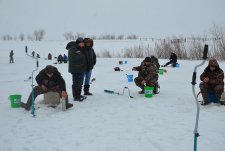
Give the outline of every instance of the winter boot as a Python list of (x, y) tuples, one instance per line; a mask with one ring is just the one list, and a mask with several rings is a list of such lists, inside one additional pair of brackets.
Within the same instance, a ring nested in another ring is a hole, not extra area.
[(160, 87), (158, 83), (159, 82), (157, 82), (154, 87), (153, 93), (156, 94), (160, 93), (159, 92)]
[(77, 86), (74, 86), (73, 92), (74, 96), (74, 101), (79, 101), (82, 102), (85, 98), (86, 100), (86, 97), (81, 95), (81, 87)]
[(93, 94), (89, 92), (90, 85), (84, 85), (84, 95), (91, 95)]
[(143, 89), (137, 93), (141, 94), (144, 94), (145, 92), (144, 91), (144, 87), (142, 86), (139, 88)]
[(75, 92), (76, 86), (74, 85), (72, 85), (72, 90), (73, 98), (75, 98), (75, 94), (77, 94)]
[(66, 109), (68, 109), (74, 106), (72, 105), (74, 104), (72, 104), (68, 102), (68, 97), (66, 100)]
[(86, 99), (86, 97), (82, 95), (81, 96), (82, 89), (82, 85), (81, 87), (80, 85), (79, 90), (80, 97)]
[(27, 106), (28, 105), (22, 102), (20, 102), (20, 106), (25, 109), (25, 110), (30, 111), (31, 108)]

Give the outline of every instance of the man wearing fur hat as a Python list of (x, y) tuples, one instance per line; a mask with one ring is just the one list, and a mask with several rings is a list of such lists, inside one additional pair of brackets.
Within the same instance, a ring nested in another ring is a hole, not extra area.
[[(58, 92), (60, 96), (60, 97), (64, 97), (66, 101), (66, 109), (67, 109), (73, 106), (73, 104), (68, 103), (68, 96), (66, 90), (66, 86), (65, 81), (62, 77), (60, 73), (55, 66), (47, 65), (44, 69), (40, 71), (38, 75), (36, 77), (36, 81), (38, 85), (34, 87), (34, 100), (38, 95), (43, 94), (49, 92)], [(28, 112), (31, 108), (32, 102), (32, 91), (26, 103), (21, 102), (21, 107), (25, 108)]]
[(208, 66), (206, 67), (204, 71), (200, 76), (200, 80), (202, 81), (199, 86), (200, 88), (201, 93), (203, 98), (203, 101), (201, 105), (206, 105), (210, 103), (210, 101), (208, 97), (208, 92), (212, 92), (215, 93), (219, 101), (221, 97), (221, 96), (224, 91), (224, 73), (222, 69), (220, 68), (218, 63), (216, 59), (210, 59), (209, 62)]
[(81, 94), (82, 86), (84, 79), (84, 74), (87, 68), (87, 61), (86, 57), (84, 53), (84, 45), (83, 38), (79, 38), (75, 41), (72, 41), (67, 44), (66, 48), (68, 51), (69, 70), (69, 71), (72, 75), (73, 85), (72, 84), (72, 89), (74, 100), (75, 101), (82, 101), (87, 98)]
[(141, 66), (133, 67), (132, 71), (139, 71), (139, 75), (134, 80), (136, 85), (142, 89), (139, 93), (142, 94), (144, 93), (144, 86), (153, 86), (154, 88), (153, 92), (156, 94), (157, 92), (156, 87), (158, 79), (158, 70), (157, 66), (153, 63), (150, 57), (146, 57), (144, 60), (143, 64)]

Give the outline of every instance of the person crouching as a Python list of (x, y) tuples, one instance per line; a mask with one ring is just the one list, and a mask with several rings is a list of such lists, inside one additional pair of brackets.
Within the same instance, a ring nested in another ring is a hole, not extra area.
[(143, 64), (141, 66), (133, 67), (132, 70), (135, 71), (139, 71), (139, 75), (134, 80), (136, 85), (142, 89), (143, 90), (139, 91), (139, 94), (143, 94), (144, 92), (144, 87), (146, 86), (150, 86), (154, 87), (153, 93), (157, 93), (156, 91), (157, 87), (158, 75), (158, 71), (157, 66), (153, 63), (151, 58), (150, 57), (146, 57), (144, 60)]

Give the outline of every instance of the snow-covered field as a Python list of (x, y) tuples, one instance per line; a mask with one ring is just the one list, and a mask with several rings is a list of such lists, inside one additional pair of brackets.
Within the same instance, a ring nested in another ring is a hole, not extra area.
[[(111, 59), (97, 58), (97, 63), (93, 71), (92, 77), (97, 79), (91, 85), (91, 91), (94, 95), (89, 97), (83, 102), (74, 102), (72, 99), (72, 93), (71, 89), (72, 81), (67, 64), (53, 64), (55, 60), (49, 61), (44, 59), (50, 50), (55, 56), (61, 53), (67, 53), (65, 49), (66, 42), (51, 43), (51, 42), (32, 43), (18, 42), (0, 42), (0, 110), (0, 150), (4, 151), (98, 151), (188, 151), (193, 150), (193, 132), (195, 123), (196, 107), (191, 88), (191, 81), (193, 69), (195, 65), (202, 61), (179, 61), (181, 68), (173, 68), (167, 67), (168, 74), (160, 75), (159, 82), (161, 88), (160, 93), (150, 98), (145, 98), (144, 95), (138, 94), (139, 88), (133, 83), (127, 81), (126, 74), (133, 74), (136, 78), (137, 72), (131, 71), (132, 67), (140, 64), (143, 59), (109, 58)], [(40, 66), (35, 75), (48, 64), (56, 66), (62, 74), (66, 82), (70, 101), (75, 106), (65, 112), (60, 111), (60, 107), (54, 108), (49, 108), (42, 104), (43, 94), (36, 99), (36, 106), (41, 107), (35, 111), (37, 116), (34, 119), (30, 113), (21, 108), (15, 109), (10, 108), (9, 95), (16, 94), (21, 94), (23, 103), (26, 101), (31, 91), (31, 82), (25, 82), (35, 67), (36, 62), (25, 54), (25, 45), (28, 45), (28, 54), (33, 50), (39, 52), (42, 58), (38, 60)], [(199, 126), (198, 150), (205, 151), (224, 151), (225, 147), (225, 106), (211, 105), (205, 107), (201, 106)], [(129, 98), (127, 90), (123, 96), (105, 93), (103, 89), (109, 89), (121, 93), (125, 86), (129, 87), (131, 94), (134, 98)], [(15, 64), (9, 64), (9, 53), (12, 48), (15, 54)], [(207, 64), (199, 68), (197, 82), (199, 85), (199, 76)], [(121, 65), (117, 64), (119, 60), (128, 61), (128, 64)], [(123, 71), (119, 72), (115, 72), (113, 68), (119, 66)], [(108, 43), (105, 47), (113, 48), (116, 44), (112, 43)], [(99, 42), (94, 49), (98, 52), (101, 46)], [(219, 62), (222, 68), (225, 69), (225, 62)], [(164, 64), (167, 60), (160, 59), (160, 64)], [(196, 91), (198, 91), (198, 85), (196, 85)], [(117, 44), (118, 46), (128, 44)]]

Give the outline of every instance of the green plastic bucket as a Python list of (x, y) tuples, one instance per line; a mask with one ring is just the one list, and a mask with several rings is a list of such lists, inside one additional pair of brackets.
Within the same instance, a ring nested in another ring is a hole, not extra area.
[(159, 71), (158, 71), (160, 75), (163, 75), (164, 73), (164, 69), (159, 69)]
[(153, 96), (153, 89), (155, 88), (150, 86), (146, 86), (144, 87), (145, 97), (150, 98)]
[(20, 108), (20, 104), (22, 96), (23, 95), (16, 94), (14, 95), (10, 95), (9, 97), (11, 104), (11, 108)]

